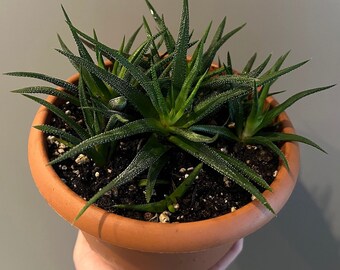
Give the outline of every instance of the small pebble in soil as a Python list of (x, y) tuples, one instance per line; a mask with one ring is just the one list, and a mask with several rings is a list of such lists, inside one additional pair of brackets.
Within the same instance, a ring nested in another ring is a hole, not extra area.
[(256, 196), (254, 195), (253, 196), (252, 194), (251, 199), (253, 202), (256, 198)]
[(80, 154), (75, 160), (76, 163), (80, 165), (88, 163), (90, 161), (88, 157), (86, 155), (82, 154)]
[(59, 149), (66, 149), (66, 145), (63, 143), (59, 143)]
[(166, 223), (170, 222), (169, 213), (170, 212), (165, 211), (163, 212), (159, 215), (159, 219), (160, 223)]
[(236, 125), (235, 122), (231, 122), (228, 124), (228, 128), (235, 128)]
[(224, 147), (219, 149), (221, 150), (220, 151), (224, 153), (227, 153), (227, 149)]
[(184, 168), (180, 168), (179, 172), (181, 173), (185, 173), (186, 171), (186, 169)]
[(233, 206), (232, 208), (231, 206), (231, 212), (235, 212), (237, 208)]
[(228, 177), (224, 177), (223, 180), (226, 186), (226, 187), (230, 187), (231, 185), (231, 179), (230, 181)]
[(56, 141), (56, 137), (51, 135), (46, 137), (48, 138), (47, 139), (48, 143), (52, 144)]

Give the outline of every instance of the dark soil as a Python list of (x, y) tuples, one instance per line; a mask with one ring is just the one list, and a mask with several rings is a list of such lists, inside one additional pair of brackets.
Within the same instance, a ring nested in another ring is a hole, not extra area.
[[(235, 184), (231, 179), (227, 179), (216, 172), (209, 167), (204, 165), (197, 179), (184, 197), (178, 201), (178, 210), (174, 213), (169, 214), (170, 222), (187, 222), (207, 219), (225, 214), (240, 208), (252, 200), (252, 195)], [(134, 137), (131, 141), (122, 140), (118, 143), (117, 152), (107, 166), (99, 167), (91, 160), (86, 159), (78, 165), (74, 160), (69, 159), (54, 166), (54, 168), (63, 181), (75, 192), (87, 201), (100, 189), (106, 185), (128, 166), (144, 139), (140, 137)], [(115, 208), (114, 205), (121, 204), (145, 204), (145, 187), (140, 186), (140, 180), (146, 177), (146, 172), (131, 182), (108, 192), (95, 203), (109, 212), (136, 219), (158, 222), (159, 214), (139, 212)], [(243, 145), (220, 139), (215, 144), (216, 148), (243, 161), (262, 176), (269, 184), (273, 181), (279, 162), (275, 155), (261, 146)], [(167, 180), (168, 184), (157, 185), (152, 200), (156, 201), (164, 199), (166, 189), (172, 191), (174, 187), (177, 187), (186, 176), (200, 161), (185, 153), (174, 148), (169, 151), (170, 160), (165, 169), (160, 173), (159, 179)], [(51, 136), (47, 136), (49, 156), (53, 159), (64, 151), (63, 146)], [(57, 118), (52, 117), (50, 121), (52, 125), (67, 129)], [(74, 113), (78, 109), (62, 104), (64, 110)]]

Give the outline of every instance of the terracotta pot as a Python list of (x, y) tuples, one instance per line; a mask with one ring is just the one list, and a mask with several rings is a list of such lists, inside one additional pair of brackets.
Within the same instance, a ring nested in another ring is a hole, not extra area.
[[(234, 212), (215, 218), (198, 222), (163, 224), (135, 220), (109, 213), (95, 206), (90, 207), (77, 222), (73, 223), (75, 217), (86, 202), (67, 187), (60, 179), (51, 166), (46, 166), (48, 159), (45, 141), (43, 133), (32, 127), (29, 138), (28, 149), (29, 162), (32, 174), (39, 191), (53, 209), (67, 221), (83, 231), (92, 249), (102, 252), (102, 256), (115, 265), (115, 269), (146, 269), (150, 270), (155, 269), (208, 269), (218, 261), (236, 241), (258, 230), (275, 216), (256, 200), (239, 209)], [(273, 192), (265, 191), (264, 195), (277, 214), (290, 196), (296, 182), (299, 169), (299, 149), (297, 143), (284, 143), (283, 150), (290, 165), (290, 171), (281, 165), (277, 175), (271, 186)], [(45, 107), (41, 107), (34, 118), (33, 126), (45, 123), (49, 113)], [(293, 133), (294, 129), (287, 115), (283, 113), (278, 117), (284, 126), (284, 132)], [(78, 75), (74, 75), (67, 81), (75, 83), (78, 79)], [(48, 101), (53, 102), (57, 99), (53, 97), (48, 97)], [(275, 106), (276, 102), (271, 98), (269, 102)]]

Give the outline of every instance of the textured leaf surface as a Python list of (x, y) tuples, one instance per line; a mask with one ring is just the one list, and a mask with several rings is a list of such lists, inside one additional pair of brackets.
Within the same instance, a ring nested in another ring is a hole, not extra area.
[(138, 134), (144, 133), (157, 132), (163, 132), (157, 121), (153, 119), (140, 119), (142, 120), (137, 120), (133, 122), (128, 123), (121, 127), (116, 128), (111, 130), (97, 135), (83, 141), (79, 144), (63, 154), (63, 155), (51, 161), (50, 164), (55, 164), (61, 161), (74, 156), (78, 154), (82, 153), (88, 149), (92, 148), (93, 146), (115, 141), (120, 139)]
[(76, 220), (85, 212), (87, 208), (98, 200), (102, 196), (107, 192), (111, 190), (115, 187), (117, 187), (130, 181), (140, 174), (142, 172), (147, 169), (159, 159), (168, 149), (167, 147), (162, 144), (158, 143), (155, 139), (151, 138), (137, 154), (135, 158), (131, 162), (122, 173), (121, 173), (92, 197), (80, 211), (75, 219)]
[[(259, 190), (246, 178), (238, 172), (244, 170), (244, 168), (233, 167), (238, 165), (240, 161), (236, 161), (232, 164), (230, 164), (226, 157), (230, 158), (224, 154), (222, 157), (222, 153), (218, 153), (209, 147), (201, 143), (196, 143), (185, 140), (175, 136), (171, 136), (168, 140), (197, 158), (218, 172), (232, 180), (236, 182), (240, 186), (252, 194), (269, 210), (274, 213), (273, 210)], [(248, 168), (249, 169), (249, 173), (253, 174), (254, 172)]]

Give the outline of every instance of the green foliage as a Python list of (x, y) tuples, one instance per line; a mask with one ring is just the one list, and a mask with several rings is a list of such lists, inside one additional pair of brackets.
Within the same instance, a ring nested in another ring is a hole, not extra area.
[(310, 145), (324, 152), (324, 150), (316, 144), (308, 139), (298, 135), (291, 134), (287, 134), (276, 132), (275, 124), (277, 124), (276, 120), (279, 115), (296, 102), (304, 97), (333, 87), (333, 85), (306, 90), (300, 92), (290, 97), (282, 103), (276, 106), (272, 106), (267, 103), (267, 98), (271, 95), (269, 91), (271, 87), (278, 78), (298, 68), (309, 61), (305, 61), (285, 68), (281, 68), (289, 52), (282, 56), (266, 71), (264, 71), (270, 60), (271, 54), (257, 67), (253, 69), (253, 65), (256, 59), (256, 53), (251, 57), (244, 68), (238, 79), (231, 80), (234, 76), (232, 70), (232, 65), (230, 56), (228, 53), (228, 66), (224, 66), (226, 75), (219, 76), (217, 79), (210, 80), (207, 84), (215, 88), (230, 84), (237, 88), (251, 89), (252, 92), (250, 96), (245, 96), (229, 101), (229, 107), (230, 117), (226, 125), (233, 128), (228, 129), (224, 127), (214, 126), (199, 125), (191, 127), (192, 130), (199, 131), (213, 135), (218, 134), (228, 139), (238, 141), (247, 144), (260, 144), (270, 149), (280, 157), (286, 167), (290, 167), (284, 155), (274, 142), (297, 141)]
[[(288, 168), (286, 160), (275, 142), (280, 141), (297, 141), (306, 143), (320, 149), (314, 142), (297, 135), (283, 134), (278, 131), (270, 132), (270, 127), (276, 126), (276, 117), (288, 107), (303, 97), (330, 88), (326, 87), (307, 90), (295, 95), (276, 107), (270, 107), (266, 102), (271, 85), (281, 76), (301, 66), (304, 62), (285, 68), (281, 68), (287, 54), (279, 58), (269, 70), (264, 72), (271, 56), (267, 58), (257, 67), (253, 69), (256, 53), (252, 56), (240, 74), (234, 74), (230, 53), (228, 53), (226, 65), (221, 63), (219, 68), (211, 69), (211, 65), (222, 45), (245, 26), (243, 25), (225, 33), (226, 18), (224, 18), (217, 28), (209, 45), (207, 41), (212, 26), (211, 22), (199, 41), (192, 41), (192, 32), (189, 25), (189, 11), (188, 0), (184, 0), (177, 41), (171, 34), (163, 19), (148, 0), (145, 0), (159, 31), (152, 34), (152, 28), (144, 16), (142, 23), (126, 42), (124, 38), (119, 49), (113, 49), (100, 42), (95, 30), (92, 36), (87, 35), (74, 26), (63, 7), (62, 9), (78, 50), (77, 54), (73, 53), (58, 35), (61, 49), (56, 50), (67, 58), (79, 73), (79, 81), (74, 84), (43, 74), (27, 72), (12, 72), (7, 75), (35, 78), (49, 82), (64, 89), (41, 86), (21, 88), (12, 92), (21, 94), (45, 106), (71, 129), (63, 130), (48, 124), (35, 127), (43, 132), (56, 136), (70, 147), (68, 151), (51, 161), (50, 165), (75, 157), (80, 154), (85, 154), (99, 165), (104, 166), (112, 160), (116, 152), (117, 142), (123, 138), (127, 139), (137, 135), (142, 137), (145, 143), (128, 166), (107, 185), (91, 198), (77, 216), (78, 219), (85, 210), (108, 191), (132, 180), (147, 170), (146, 189), (146, 204), (138, 206), (124, 205), (116, 206), (145, 211), (159, 212), (168, 209), (173, 212), (173, 206), (185, 193), (199, 175), (202, 166), (208, 166), (224, 176), (229, 178), (253, 195), (270, 211), (274, 212), (260, 191), (259, 187), (270, 190), (270, 186), (255, 172), (238, 160), (215, 149), (214, 142), (220, 138), (248, 143), (263, 144), (279, 155)], [(169, 191), (168, 196), (162, 201), (154, 202), (152, 196), (154, 187), (159, 181), (158, 177), (168, 162), (166, 154), (173, 147), (188, 153), (202, 162), (194, 170), (182, 184)], [(52, 95), (79, 108), (83, 118), (83, 125), (77, 123), (57, 106), (31, 94), (43, 94)], [(224, 125), (217, 125), (211, 120), (214, 114), (227, 107), (229, 111), (225, 116)], [(147, 38), (131, 53), (137, 36), (143, 27)], [(189, 47), (194, 51), (189, 61), (188, 52)], [(234, 123), (234, 128), (230, 128), (230, 122)]]

